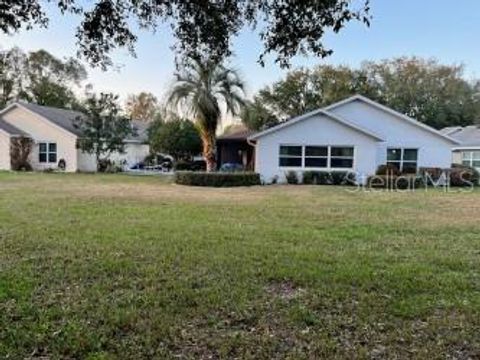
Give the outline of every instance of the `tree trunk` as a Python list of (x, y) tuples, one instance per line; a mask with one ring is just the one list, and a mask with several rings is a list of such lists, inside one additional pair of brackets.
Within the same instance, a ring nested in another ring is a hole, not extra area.
[(100, 163), (100, 154), (98, 153), (94, 154), (96, 155), (96, 161), (97, 173), (100, 172), (101, 172)]
[(205, 159), (206, 163), (206, 168), (207, 172), (212, 172), (216, 170), (216, 162), (215, 147), (216, 141), (215, 134), (206, 134), (201, 136), (203, 144), (203, 155)]

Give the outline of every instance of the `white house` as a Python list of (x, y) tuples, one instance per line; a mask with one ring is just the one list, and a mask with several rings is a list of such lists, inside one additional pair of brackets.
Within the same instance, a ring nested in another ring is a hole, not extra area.
[[(89, 172), (96, 171), (96, 164), (94, 156), (83, 152), (76, 147), (77, 141), (81, 136), (80, 130), (74, 126), (74, 121), (80, 116), (84, 116), (81, 112), (37, 105), (31, 103), (17, 102), (10, 105), (0, 112), (0, 170), (10, 170), (10, 139), (21, 136), (30, 138), (35, 142), (29, 158), (30, 163), (35, 170), (53, 169), (57, 168), (60, 160), (64, 160), (68, 172), (82, 171)], [(132, 165), (144, 159), (149, 153), (149, 147), (146, 143), (146, 128), (144, 124), (134, 121), (134, 125), (137, 130), (137, 135), (125, 140), (125, 154), (115, 153), (109, 158), (116, 162), (124, 162), (128, 165)]]
[(453, 147), (453, 154), (452, 152), (453, 163), (466, 165), (475, 168), (480, 171), (480, 125), (470, 125), (472, 126), (460, 127), (461, 126), (453, 127), (448, 127), (441, 130), (442, 133), (451, 137), (458, 141), (459, 145)]
[(276, 176), (280, 182), (285, 181), (285, 172), (292, 170), (301, 173), (308, 170), (325, 171), (347, 171), (356, 173), (358, 181), (364, 182), (367, 176), (374, 174), (379, 165), (390, 164), (397, 166), (402, 172), (415, 173), (421, 167), (436, 167), (447, 168), (451, 166), (451, 148), (458, 145), (458, 141), (424, 124), (360, 95), (356, 95), (342, 101), (295, 118), (249, 137), (248, 141), (255, 146), (255, 171), (261, 174), (264, 181), (269, 182)]

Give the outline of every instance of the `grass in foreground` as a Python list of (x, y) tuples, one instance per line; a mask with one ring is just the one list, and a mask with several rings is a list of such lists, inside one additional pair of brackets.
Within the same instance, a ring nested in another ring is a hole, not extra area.
[(0, 358), (85, 358), (89, 359), (194, 358), (475, 358), (480, 356), (480, 271), (480, 194), (448, 194), (437, 191), (425, 193), (351, 193), (336, 187), (279, 186), (225, 189), (191, 188), (174, 185), (163, 179), (124, 176), (31, 174), (3, 174), (0, 179)]

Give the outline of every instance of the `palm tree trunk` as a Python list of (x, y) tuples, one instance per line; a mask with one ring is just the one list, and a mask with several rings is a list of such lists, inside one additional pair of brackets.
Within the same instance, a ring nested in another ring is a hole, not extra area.
[(205, 159), (206, 163), (206, 171), (208, 172), (212, 172), (216, 170), (216, 162), (215, 149), (216, 139), (215, 134), (203, 133), (201, 137), (203, 144), (203, 155)]

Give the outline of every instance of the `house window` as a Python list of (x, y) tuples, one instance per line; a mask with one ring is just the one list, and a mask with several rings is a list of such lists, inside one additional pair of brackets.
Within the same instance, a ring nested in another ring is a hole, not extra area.
[(39, 162), (42, 163), (56, 163), (57, 161), (57, 144), (55, 143), (39, 143)]
[(328, 167), (328, 147), (324, 146), (305, 146), (305, 167), (324, 168)]
[(303, 152), (302, 146), (293, 146), (281, 145), (280, 148), (279, 165), (282, 167), (302, 167), (302, 150)]
[(352, 169), (354, 165), (354, 147), (315, 145), (308, 145), (304, 146), (294, 145), (280, 145), (279, 165), (282, 167), (315, 168), (337, 168)]
[(387, 164), (392, 165), (396, 167), (403, 173), (416, 173), (417, 171), (418, 149), (398, 148), (392, 148), (387, 150)]
[(463, 151), (462, 154), (462, 164), (467, 166), (476, 168), (480, 168), (480, 151)]
[(353, 147), (331, 147), (330, 162), (330, 168), (353, 168), (353, 163), (354, 151)]

